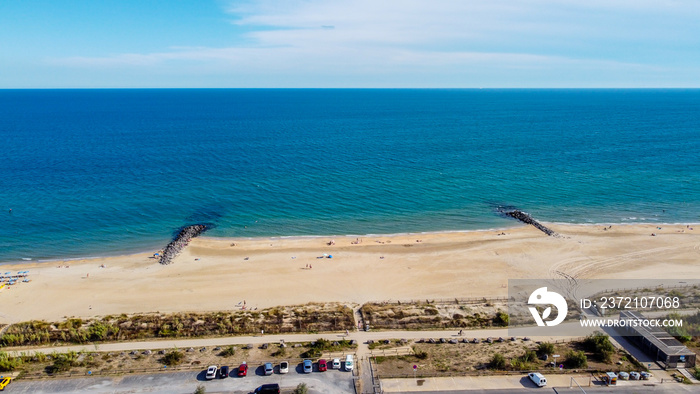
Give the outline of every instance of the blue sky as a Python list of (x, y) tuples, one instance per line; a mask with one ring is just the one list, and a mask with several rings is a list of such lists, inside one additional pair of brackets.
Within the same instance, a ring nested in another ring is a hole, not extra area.
[(430, 0), (308, 0), (262, 1), (186, 0), (22, 1), (0, 0), (0, 88), (207, 87), (424, 87), (453, 88), (506, 87), (700, 87), (700, 0)]

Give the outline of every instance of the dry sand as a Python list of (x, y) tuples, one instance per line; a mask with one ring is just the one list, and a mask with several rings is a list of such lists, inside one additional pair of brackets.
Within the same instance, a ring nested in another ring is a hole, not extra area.
[[(530, 226), (501, 230), (364, 237), (361, 244), (351, 244), (355, 237), (335, 237), (335, 246), (325, 244), (332, 238), (228, 239), (198, 238), (169, 266), (162, 266), (147, 254), (62, 262), (25, 264), (1, 267), (3, 271), (31, 270), (31, 281), (0, 290), (0, 324), (35, 319), (59, 320), (67, 316), (86, 317), (126, 313), (234, 310), (244, 299), (249, 308), (331, 301), (358, 304), (368, 301), (494, 296), (506, 296), (508, 279), (529, 278), (560, 278), (560, 272), (579, 278), (677, 279), (700, 279), (700, 225), (692, 230), (680, 225), (614, 225), (606, 231), (602, 225), (549, 225), (563, 236), (558, 238), (547, 236)], [(319, 257), (325, 253), (333, 255), (332, 259)]]

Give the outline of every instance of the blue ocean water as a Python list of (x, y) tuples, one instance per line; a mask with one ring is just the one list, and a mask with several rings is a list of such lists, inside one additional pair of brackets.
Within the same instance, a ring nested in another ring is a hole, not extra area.
[(388, 233), (497, 228), (516, 224), (494, 212), (497, 205), (516, 206), (545, 221), (580, 223), (700, 222), (700, 90), (176, 90), (0, 90), (0, 139), (3, 143), (0, 170), (0, 261), (33, 260), (117, 254), (163, 247), (180, 226), (202, 221), (217, 225), (206, 235), (243, 237)]

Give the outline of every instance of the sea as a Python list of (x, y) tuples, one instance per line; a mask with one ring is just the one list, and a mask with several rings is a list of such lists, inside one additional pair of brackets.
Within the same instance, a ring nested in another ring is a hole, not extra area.
[(700, 90), (510, 89), (91, 89), (85, 90), (0, 90), (0, 263), (105, 256), (156, 250), (166, 245), (182, 225), (208, 223), (210, 237), (281, 237), (410, 233), (496, 229), (518, 225), (498, 212), (500, 207), (518, 207), (542, 221), (579, 224), (666, 223), (700, 223)]

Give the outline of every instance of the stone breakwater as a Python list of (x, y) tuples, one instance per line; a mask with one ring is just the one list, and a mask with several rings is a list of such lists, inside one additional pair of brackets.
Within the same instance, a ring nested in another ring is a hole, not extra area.
[(548, 228), (537, 221), (529, 214), (519, 210), (504, 211), (505, 215), (509, 216), (526, 224), (531, 225), (543, 232), (549, 236), (559, 237), (559, 235), (554, 231)]
[(190, 240), (204, 232), (207, 228), (206, 225), (198, 224), (185, 227), (178, 234), (164, 249), (160, 257), (160, 264), (166, 265), (171, 263), (175, 256), (183, 250), (188, 245)]

